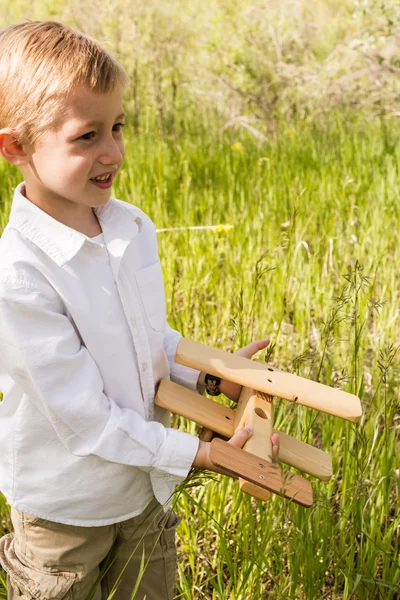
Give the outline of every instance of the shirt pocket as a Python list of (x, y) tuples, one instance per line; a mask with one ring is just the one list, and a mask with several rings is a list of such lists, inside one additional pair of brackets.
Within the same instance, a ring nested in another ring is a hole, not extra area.
[(166, 306), (164, 285), (160, 260), (152, 265), (140, 270), (135, 273), (136, 280), (139, 290), (146, 315), (152, 329), (159, 332), (164, 332), (166, 323)]

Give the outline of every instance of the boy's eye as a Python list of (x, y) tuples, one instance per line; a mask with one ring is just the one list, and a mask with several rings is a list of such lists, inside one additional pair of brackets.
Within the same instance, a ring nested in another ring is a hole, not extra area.
[(121, 131), (125, 124), (126, 123), (116, 123), (113, 127), (113, 131), (116, 132), (114, 131), (118, 132)]
[[(96, 131), (91, 131), (79, 136), (78, 140), (89, 141), (93, 140), (96, 136)], [(118, 122), (118, 123), (114, 124), (112, 128), (113, 133), (114, 132), (120, 132), (124, 126), (125, 124), (126, 123), (122, 123)]]
[(86, 140), (91, 140), (95, 136), (95, 132), (93, 131), (86, 133), (82, 135), (81, 135), (79, 139)]

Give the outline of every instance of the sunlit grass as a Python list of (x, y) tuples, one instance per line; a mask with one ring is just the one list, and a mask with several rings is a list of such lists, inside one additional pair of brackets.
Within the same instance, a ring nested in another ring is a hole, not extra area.
[[(163, 137), (151, 131), (136, 136), (128, 128), (126, 163), (115, 188), (115, 196), (136, 204), (150, 215), (161, 232), (158, 236), (171, 324), (188, 337), (230, 350), (268, 334), (275, 345), (270, 360), (278, 366), (360, 394), (365, 413), (359, 426), (283, 402), (277, 403), (276, 424), (290, 434), (318, 445), (333, 455), (334, 477), (328, 483), (314, 481), (315, 505), (308, 511), (276, 498), (264, 504), (241, 493), (234, 482), (221, 477), (179, 495), (178, 506), (185, 519), (179, 528), (178, 594), (180, 598), (214, 600), (301, 599), (395, 599), (400, 592), (399, 539), (399, 376), (397, 347), (399, 343), (400, 246), (398, 242), (399, 206), (399, 127), (394, 123), (348, 124), (332, 117), (331, 122), (317, 127), (301, 122), (289, 131), (284, 127), (266, 143), (193, 125), (174, 137)], [(12, 188), (20, 178), (14, 171), (1, 164), (1, 227), (6, 223)], [(195, 433), (195, 425), (177, 417), (175, 424)], [(230, 229), (184, 229), (221, 224), (232, 225)]]

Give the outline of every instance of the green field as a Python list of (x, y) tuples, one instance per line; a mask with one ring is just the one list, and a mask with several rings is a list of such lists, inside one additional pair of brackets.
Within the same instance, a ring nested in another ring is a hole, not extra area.
[[(325, 104), (323, 96), (306, 107), (301, 87), (292, 90), (292, 111), (282, 102), (271, 108), (271, 119), (261, 116), (260, 107), (249, 108), (244, 126), (226, 126), (228, 119), (208, 98), (198, 106), (193, 99), (194, 77), (185, 89), (184, 78), (191, 70), (190, 56), (177, 54), (179, 92), (174, 105), (172, 70), (163, 63), (161, 86), (150, 87), (153, 54), (146, 64), (141, 53), (141, 103), (132, 92), (126, 99), (131, 122), (125, 130), (127, 157), (113, 194), (146, 210), (161, 231), (158, 236), (165, 281), (170, 324), (187, 337), (232, 351), (255, 339), (269, 336), (272, 342), (267, 359), (283, 369), (359, 394), (365, 414), (357, 425), (282, 401), (276, 402), (275, 427), (332, 453), (334, 476), (328, 483), (313, 480), (315, 503), (309, 511), (276, 497), (264, 504), (240, 492), (236, 484), (224, 477), (194, 477), (195, 486), (186, 485), (177, 495), (177, 511), (186, 517), (179, 527), (178, 597), (187, 600), (367, 600), (400, 598), (400, 402), (400, 334), (399, 323), (400, 301), (400, 160), (398, 115), (381, 100), (373, 107), (359, 95), (356, 104), (317, 110)], [(14, 185), (21, 179), (16, 171), (0, 162), (0, 232), (6, 224)], [(175, 425), (195, 434), (195, 424), (175, 417)], [(2, 531), (8, 529), (8, 508), (0, 503)], [(329, 54), (328, 39), (318, 47), (321, 62)], [(241, 83), (249, 95), (257, 93), (247, 80)], [(14, 21), (25, 13), (18, 1)], [(187, 37), (187, 51), (193, 51), (193, 37)], [(165, 93), (163, 105), (157, 101), (157, 90)], [(133, 77), (135, 60), (126, 63)], [(110, 23), (105, 34), (109, 34), (118, 24)], [(336, 3), (312, 2), (330, 8)], [(393, 88), (386, 82), (391, 103)], [(188, 228), (221, 225), (215, 229)], [(205, 26), (205, 12), (200, 13), (201, 24)], [(343, 33), (335, 22), (335, 36)]]
[[(114, 194), (141, 207), (151, 215), (158, 228), (172, 228), (158, 234), (171, 324), (188, 337), (230, 350), (268, 334), (275, 345), (270, 359), (277, 366), (359, 394), (365, 410), (358, 426), (281, 401), (276, 412), (276, 427), (324, 448), (333, 455), (334, 476), (329, 483), (314, 482), (315, 506), (308, 511), (276, 498), (264, 504), (243, 494), (228, 479), (204, 480), (204, 485), (183, 491), (178, 498), (178, 510), (187, 517), (179, 529), (179, 592), (184, 599), (331, 598), (395, 598), (400, 591), (399, 538), (399, 413), (398, 322), (400, 279), (398, 266), (399, 178), (398, 130), (393, 122), (346, 126), (335, 120), (324, 128), (304, 125), (279, 132), (271, 141), (260, 144), (243, 136), (239, 139), (204, 130), (183, 132), (176, 140), (127, 132), (127, 159)], [(2, 162), (2, 223), (6, 222), (13, 187), (19, 176)], [(228, 224), (232, 229), (175, 231), (176, 227)], [(175, 424), (194, 433), (194, 425), (181, 420)], [(7, 522), (5, 506), (3, 527)]]

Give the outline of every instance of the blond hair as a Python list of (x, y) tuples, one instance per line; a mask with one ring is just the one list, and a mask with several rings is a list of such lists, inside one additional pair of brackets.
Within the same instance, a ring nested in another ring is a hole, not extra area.
[(12, 128), (18, 140), (34, 144), (49, 128), (56, 126), (62, 117), (63, 102), (68, 94), (78, 85), (83, 85), (97, 93), (106, 93), (114, 90), (117, 85), (124, 85), (129, 79), (120, 64), (96, 41), (60, 23), (50, 21), (21, 23), (0, 30), (0, 129), (7, 127)]

